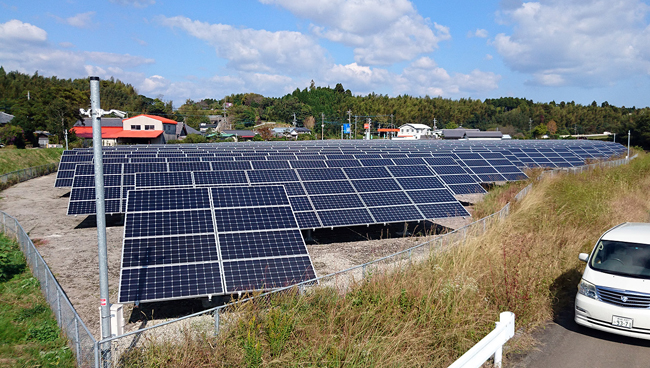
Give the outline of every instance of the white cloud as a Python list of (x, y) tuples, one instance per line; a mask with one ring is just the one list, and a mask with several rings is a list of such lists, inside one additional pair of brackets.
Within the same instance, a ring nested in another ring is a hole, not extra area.
[(123, 67), (134, 67), (139, 66), (145, 64), (152, 64), (155, 62), (154, 59), (139, 57), (141, 56), (134, 56), (127, 54), (119, 54), (103, 52), (84, 52), (86, 59), (95, 63), (105, 65), (111, 65)]
[(451, 38), (448, 28), (436, 23), (431, 24), (430, 19), (421, 17), (409, 0), (355, 0), (351, 1), (341, 0), (259, 0), (263, 3), (281, 6), (299, 17), (309, 19), (314, 23), (310, 27), (312, 32), (320, 37), (349, 46), (354, 48), (354, 59), (360, 65), (386, 65), (411, 59), (421, 54), (430, 52), (436, 49), (439, 42)]
[(489, 54), (486, 54), (485, 59), (486, 60), (491, 60), (493, 59), (493, 55)]
[(619, 80), (650, 72), (650, 27), (647, 20), (650, 7), (640, 0), (620, 0), (616, 1), (600, 0), (545, 0), (545, 1), (521, 3), (513, 2), (499, 14), (501, 22), (515, 26), (512, 34), (499, 33), (491, 43), (503, 58), (506, 64), (515, 71), (531, 74), (533, 78), (529, 83), (552, 86), (575, 85), (589, 87), (609, 85)]
[(156, 94), (161, 94), (155, 92), (159, 92), (169, 86), (170, 82), (165, 78), (159, 75), (154, 75), (147, 78), (140, 84), (140, 91), (149, 94), (153, 92)]
[(155, 0), (108, 0), (112, 3), (118, 4), (124, 6), (132, 6), (138, 8), (144, 8), (150, 5), (151, 5), (155, 4)]
[(69, 42), (60, 42), (59, 45), (60, 46), (64, 48), (73, 48), (76, 46), (73, 43)]
[(155, 18), (159, 23), (170, 28), (178, 28), (197, 38), (205, 41), (215, 48), (218, 56), (228, 60), (228, 67), (239, 71), (275, 74), (279, 72), (290, 73), (313, 72), (326, 62), (325, 51), (311, 38), (298, 32), (286, 31), (271, 32), (264, 30), (256, 30), (248, 28), (236, 28), (230, 25), (206, 23), (179, 16), (169, 18), (162, 16)]
[(4, 23), (0, 23), (0, 46), (8, 47), (15, 46), (21, 46), (26, 44), (33, 45), (45, 44), (47, 37), (47, 32), (39, 27), (14, 19)]
[(76, 15), (65, 19), (64, 22), (69, 25), (78, 28), (89, 28), (93, 23), (92, 19), (97, 12), (91, 11), (90, 12), (82, 13)]
[(473, 36), (475, 37), (482, 38), (487, 38), (488, 36), (488, 31), (484, 29), (478, 29), (474, 32)]
[(408, 66), (396, 80), (395, 84), (397, 93), (406, 93), (414, 95), (445, 96), (461, 95), (465, 96), (474, 93), (482, 93), (497, 89), (501, 76), (491, 72), (486, 72), (475, 70), (468, 74), (456, 73), (450, 74), (444, 69), (438, 66), (433, 59), (427, 57), (423, 57), (416, 60)]

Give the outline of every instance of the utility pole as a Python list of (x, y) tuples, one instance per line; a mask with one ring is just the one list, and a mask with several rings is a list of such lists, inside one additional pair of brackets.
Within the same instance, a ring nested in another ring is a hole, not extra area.
[(529, 131), (532, 131), (532, 118), (529, 118)]
[(630, 154), (630, 141), (631, 133), (630, 135), (631, 131), (629, 129), (628, 132), (628, 141), (627, 154), (626, 159), (628, 159)]
[(614, 138), (613, 141), (615, 144), (616, 140), (616, 133), (613, 133)]
[(65, 141), (65, 149), (68, 150), (68, 132), (66, 127), (65, 126), (65, 119), (66, 118), (62, 117), (62, 126), (64, 131)]
[(295, 128), (297, 124), (296, 115), (297, 114), (293, 113), (293, 125)]
[[(394, 115), (392, 114), (390, 115), (391, 119), (391, 128), (394, 128)], [(391, 140), (394, 135), (394, 132), (391, 131), (390, 134)]]
[(324, 114), (322, 111), (321, 115), (322, 119), (321, 130), (321, 140), (324, 140)]
[[(99, 276), (101, 321), (102, 339), (111, 337), (110, 311), (109, 294), (107, 254), (106, 224), (105, 217), (104, 175), (103, 170), (102, 143), (100, 101), (100, 88), (99, 77), (90, 77), (91, 105), (90, 113), (92, 118), (94, 165), (96, 208), (96, 218), (98, 245)], [(104, 359), (105, 362), (111, 362), (110, 353), (110, 342), (103, 347)]]
[(355, 135), (354, 133), (355, 137), (354, 139), (356, 139), (357, 133), (357, 126), (358, 116), (355, 116), (355, 130), (354, 128)]

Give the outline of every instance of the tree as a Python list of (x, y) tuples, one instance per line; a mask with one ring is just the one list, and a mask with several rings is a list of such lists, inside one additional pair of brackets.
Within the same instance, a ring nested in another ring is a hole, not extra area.
[(554, 134), (557, 132), (557, 125), (555, 121), (551, 119), (547, 124), (547, 128), (549, 132), (549, 133)]
[(548, 130), (546, 125), (542, 124), (538, 124), (533, 130), (532, 133), (534, 137), (538, 138), (546, 134)]
[(315, 125), (315, 118), (312, 116), (308, 116), (303, 122), (304, 127), (308, 129), (313, 130), (313, 129)]
[(269, 127), (265, 125), (258, 128), (257, 131), (259, 135), (263, 140), (268, 141), (272, 139), (273, 137), (273, 132), (270, 127)]

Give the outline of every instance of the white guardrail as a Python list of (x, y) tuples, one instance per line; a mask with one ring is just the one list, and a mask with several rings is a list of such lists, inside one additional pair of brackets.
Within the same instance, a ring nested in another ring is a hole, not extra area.
[(509, 311), (500, 313), (500, 321), (496, 322), (496, 328), (484, 338), (452, 364), (448, 368), (479, 368), (492, 356), (494, 356), (494, 367), (502, 368), (502, 350), (503, 346), (508, 340), (514, 336), (515, 330), (515, 314)]

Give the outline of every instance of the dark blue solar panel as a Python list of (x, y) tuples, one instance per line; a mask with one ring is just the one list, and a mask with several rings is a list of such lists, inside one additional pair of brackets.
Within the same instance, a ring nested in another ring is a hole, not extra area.
[(439, 175), (456, 174), (467, 174), (466, 170), (459, 166), (434, 166), (432, 168), (435, 173)]
[(168, 172), (167, 163), (129, 163), (124, 165), (124, 173), (152, 172)]
[(360, 196), (365, 204), (369, 207), (398, 205), (411, 204), (413, 203), (409, 198), (404, 192), (400, 191), (394, 192), (383, 192), (365, 193), (361, 193)]
[(249, 207), (252, 206), (287, 206), (290, 204), (287, 198), (284, 188), (280, 186), (267, 186), (251, 187), (248, 186), (244, 187), (222, 187), (212, 188), (212, 200), (215, 208)]
[(447, 175), (443, 176), (440, 176), (440, 179), (447, 184), (469, 184), (476, 183), (476, 180), (471, 177), (472, 176), (466, 175)]
[(211, 162), (212, 169), (216, 171), (221, 170), (248, 170), (252, 169), (250, 162), (246, 161), (223, 161), (215, 162)]
[(424, 158), (416, 158), (410, 157), (412, 158), (396, 158), (392, 161), (396, 164), (394, 165), (403, 166), (427, 165), (426, 164), (426, 162), (422, 159)]
[(294, 212), (299, 211), (312, 211), (313, 209), (308, 197), (304, 196), (298, 196), (296, 197), (291, 197), (289, 198), (291, 205), (292, 208)]
[(365, 208), (358, 208), (356, 209), (335, 210), (323, 211), (319, 211), (318, 214), (324, 226), (326, 227), (345, 226), (361, 224), (367, 224), (374, 223), (373, 219)]
[(297, 169), (298, 174), (303, 181), (324, 180), (339, 180), (346, 179), (346, 176), (341, 168), (318, 168), (316, 169)]
[(473, 168), (474, 167), (486, 166), (490, 166), (488, 162), (485, 160), (481, 160), (483, 159), (479, 160), (464, 160), (463, 162), (468, 166)]
[(67, 163), (61, 162), (59, 165), (58, 169), (59, 171), (64, 170), (71, 170), (74, 172), (75, 169), (77, 165), (76, 163)]
[(135, 190), (129, 192), (127, 212), (149, 211), (200, 209), (210, 208), (210, 203), (208, 195), (208, 188), (176, 188), (174, 189), (144, 190), (144, 191)]
[(407, 190), (416, 189), (427, 189), (444, 188), (443, 183), (436, 177), (421, 177), (417, 178), (399, 178), (397, 179), (403, 189)]
[(249, 179), (251, 183), (267, 183), (288, 182), (297, 181), (299, 180), (295, 173), (291, 168), (286, 170), (267, 170), (249, 171), (247, 172)]
[(378, 207), (368, 209), (371, 213), (377, 222), (388, 222), (411, 221), (419, 220), (424, 219), (422, 215), (415, 206), (408, 206)]
[(310, 197), (313, 207), (317, 210), (349, 208), (364, 207), (364, 205), (356, 194), (343, 194), (339, 195), (335, 195), (313, 196)]
[(142, 301), (149, 301), (220, 294), (225, 293), (221, 283), (221, 274), (218, 263), (204, 263), (200, 264), (189, 264), (142, 268), (123, 269), (120, 278), (119, 302), (124, 303)]
[(323, 194), (351, 193), (355, 193), (355, 191), (348, 181), (316, 181), (312, 182), (305, 182), (303, 183), (308, 194), (312, 195)]
[[(130, 213), (126, 215), (125, 224), (125, 238), (158, 236), (165, 235), (179, 235), (190, 234), (213, 233), (214, 229), (210, 210), (191, 210), (189, 211)], [(129, 194), (133, 193), (132, 190)]]
[(72, 185), (73, 179), (56, 179), (55, 183), (55, 187), (71, 187)]
[(215, 212), (215, 216), (218, 232), (224, 232), (258, 230), (287, 229), (298, 228), (290, 206), (285, 207), (270, 207), (262, 208), (258, 207), (246, 208), (226, 209)]
[(396, 177), (416, 177), (429, 176), (434, 175), (432, 171), (426, 166), (422, 165), (423, 166), (390, 166), (386, 168)]
[(210, 172), (193, 172), (194, 181), (196, 185), (215, 185), (238, 184), (248, 184), (248, 180), (246, 176), (245, 172), (237, 171), (214, 171)]
[(525, 179), (529, 178), (523, 173), (506, 173), (501, 175), (509, 181), (527, 180)]
[(212, 170), (209, 162), (171, 162), (167, 165), (169, 165), (169, 171), (175, 172), (176, 171), (210, 171)]
[(449, 157), (435, 157), (431, 158), (425, 158), (424, 160), (429, 164), (433, 166), (452, 165), (458, 165), (456, 161), (453, 158)]
[(326, 161), (327, 166), (330, 167), (360, 167), (361, 163), (357, 160), (328, 160), (330, 161)]
[(301, 257), (291, 257), (275, 259), (261, 259), (240, 261), (224, 262), (224, 273), (228, 292), (247, 291), (276, 288), (290, 285), (315, 278), (315, 273), (308, 256)]
[(497, 173), (497, 170), (491, 167), (470, 167), (471, 171), (475, 173), (476, 174), (490, 174)]
[(189, 186), (193, 185), (192, 172), (166, 172), (164, 173), (139, 173), (135, 174), (136, 187), (140, 188), (153, 187), (170, 187)]
[(75, 175), (75, 171), (73, 170), (69, 170), (67, 171), (58, 171), (57, 177), (58, 179), (62, 179), (73, 178)]
[(360, 167), (356, 168), (345, 168), (344, 170), (349, 179), (354, 179), (390, 178), (391, 174), (383, 167)]
[(449, 203), (427, 204), (417, 206), (427, 219), (431, 219), (453, 217), (469, 216), (469, 213), (467, 211), (460, 203), (456, 202), (457, 203)]
[(482, 193), (486, 193), (485, 189), (479, 184), (451, 184), (453, 185), (449, 185), (449, 187), (452, 191), (454, 194), (458, 195), (471, 194)]
[(408, 196), (412, 199), (414, 203), (419, 204), (431, 203), (452, 202), (457, 202), (453, 195), (449, 190), (445, 189), (431, 189), (428, 190), (407, 191)]
[(394, 165), (393, 161), (389, 159), (384, 159), (378, 158), (376, 159), (361, 159), (359, 160), (363, 166), (392, 166)]
[(289, 165), (293, 168), (326, 168), (327, 166), (324, 160), (317, 161), (315, 160), (301, 160), (297, 161), (291, 161)]
[(140, 267), (169, 264), (201, 262), (214, 261), (218, 261), (217, 245), (213, 234), (207, 235), (195, 235), (152, 238), (129, 238), (124, 240), (124, 252), (122, 258), (122, 268), (135, 267)]
[(296, 212), (295, 215), (297, 221), (300, 229), (321, 228), (322, 226), (315, 212)]
[(367, 192), (390, 191), (401, 190), (400, 186), (397, 183), (394, 179), (377, 179), (373, 180), (351, 180), (352, 184), (358, 192)]
[(288, 161), (252, 161), (251, 163), (254, 169), (256, 170), (279, 169), (290, 169), (291, 167)]
[(302, 236), (299, 230), (296, 229), (292, 230), (267, 231), (259, 232), (250, 232), (219, 234), (219, 244), (221, 251), (222, 258), (226, 260), (248, 258), (273, 257), (296, 255), (306, 255), (307, 253)]

